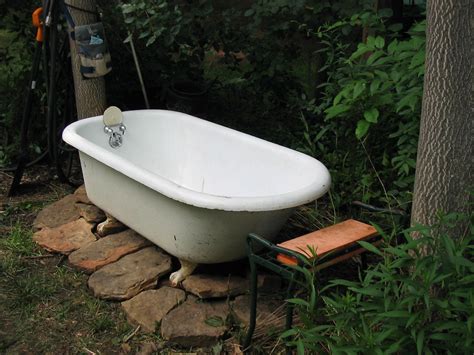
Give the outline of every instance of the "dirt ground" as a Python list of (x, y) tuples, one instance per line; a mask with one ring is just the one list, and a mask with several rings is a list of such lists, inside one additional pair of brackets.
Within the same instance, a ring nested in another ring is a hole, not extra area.
[(54, 170), (44, 165), (40, 165), (27, 169), (18, 193), (15, 197), (5, 197), (12, 181), (12, 173), (0, 172), (0, 353), (11, 354), (103, 354), (136, 353), (144, 342), (159, 342), (154, 337), (137, 335), (127, 340), (134, 329), (127, 323), (117, 303), (100, 301), (90, 294), (86, 286), (87, 276), (68, 267), (60, 256), (52, 256), (39, 249), (31, 240), (32, 231), (31, 226), (36, 215), (43, 206), (73, 191), (73, 187), (60, 183), (55, 175)]
[(134, 327), (128, 324), (118, 302), (106, 302), (93, 297), (86, 285), (88, 276), (69, 267), (62, 256), (50, 254), (38, 247), (32, 240), (32, 224), (38, 212), (46, 205), (74, 191), (74, 187), (59, 182), (54, 170), (44, 164), (27, 169), (17, 194), (12, 197), (6, 197), (14, 174), (0, 171), (0, 354), (135, 354), (147, 349), (154, 349), (154, 353), (182, 353), (213, 354), (232, 353), (236, 343), (231, 334), (221, 343), (210, 349), (181, 349), (168, 346), (157, 334), (147, 335), (136, 333)]
[[(46, 205), (74, 191), (74, 187), (59, 182), (54, 169), (44, 165), (38, 165), (27, 169), (17, 195), (10, 197), (6, 196), (12, 180), (12, 173), (0, 172), (0, 354), (135, 354), (153, 344), (156, 353), (170, 353), (183, 351), (183, 349), (168, 348), (159, 335), (134, 334), (134, 328), (128, 324), (123, 313), (119, 308), (119, 303), (102, 301), (92, 296), (87, 287), (87, 275), (70, 268), (61, 256), (49, 254), (36, 246), (32, 239), (32, 223), (37, 213)], [(280, 234), (280, 239), (298, 235), (310, 229), (320, 228), (324, 224), (333, 224), (335, 216), (328, 215), (313, 224), (306, 218), (307, 212), (303, 206), (292, 218)], [(357, 278), (357, 267), (352, 261), (332, 267), (320, 275), (319, 284), (324, 284), (330, 279), (336, 277)], [(213, 354), (229, 353), (226, 347), (237, 342), (233, 339), (228, 339), (211, 349), (187, 349), (198, 353)], [(330, 210), (322, 206), (321, 210)], [(238, 334), (229, 334), (229, 338)], [(264, 349), (258, 353), (267, 353)], [(278, 341), (275, 336), (272, 342)]]

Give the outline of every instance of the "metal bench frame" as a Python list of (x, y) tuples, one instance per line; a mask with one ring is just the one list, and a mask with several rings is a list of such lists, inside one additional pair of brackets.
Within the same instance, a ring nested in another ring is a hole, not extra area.
[[(247, 238), (247, 251), (251, 274), (250, 283), (250, 318), (249, 327), (243, 345), (244, 352), (249, 350), (256, 325), (257, 302), (258, 290), (257, 284), (258, 270), (258, 266), (262, 267), (275, 273), (281, 277), (289, 281), (286, 293), (286, 299), (293, 298), (295, 285), (298, 281), (298, 277), (301, 273), (297, 268), (308, 266), (308, 258), (299, 253), (279, 246), (251, 232)], [(342, 258), (334, 263), (327, 263), (332, 260), (350, 254), (355, 251), (360, 249), (361, 261), (361, 269), (367, 268), (367, 260), (365, 250), (356, 242), (355, 242), (342, 249), (327, 253), (320, 258), (314, 259), (314, 267), (321, 269), (346, 260), (346, 258)], [(402, 210), (381, 208), (366, 204), (359, 201), (354, 201), (351, 205), (373, 212), (392, 215), (399, 215), (402, 219), (402, 225), (406, 227), (409, 225), (409, 220), (410, 214)], [(286, 313), (285, 330), (291, 329), (293, 320), (293, 305), (288, 303)], [(294, 258), (298, 267), (282, 264), (276, 257), (279, 253)], [(373, 244), (379, 242), (382, 238), (379, 234), (367, 238), (363, 240)], [(291, 354), (290, 348), (287, 348), (287, 353)]]
[[(258, 273), (258, 266), (262, 267), (275, 273), (281, 277), (289, 281), (286, 293), (286, 299), (294, 297), (294, 289), (301, 273), (296, 267), (283, 264), (276, 259), (276, 255), (283, 254), (296, 259), (298, 267), (305, 267), (308, 263), (308, 258), (299, 253), (293, 251), (276, 245), (253, 233), (248, 235), (247, 240), (247, 249), (250, 266), (250, 318), (249, 327), (243, 345), (244, 349), (249, 348), (256, 325), (256, 316), (258, 289), (257, 285)], [(319, 259), (315, 260), (314, 265), (316, 267), (336, 258), (346, 255), (363, 248), (358, 243), (354, 243), (345, 248), (325, 255)], [(286, 312), (285, 330), (291, 329), (293, 320), (293, 305), (288, 303)], [(364, 240), (370, 243), (375, 243), (381, 239), (381, 235), (376, 235)], [(365, 268), (367, 263), (365, 254), (361, 250), (362, 263), (362, 267)], [(262, 248), (265, 252), (257, 254), (256, 251), (262, 251)]]

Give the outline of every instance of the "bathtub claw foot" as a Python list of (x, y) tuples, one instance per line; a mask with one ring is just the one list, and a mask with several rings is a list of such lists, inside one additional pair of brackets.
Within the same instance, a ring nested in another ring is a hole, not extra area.
[(126, 229), (127, 229), (127, 227), (119, 221), (112, 216), (107, 213), (106, 214), (107, 219), (103, 222), (97, 225), (97, 233), (100, 237), (104, 237), (110, 234), (112, 234), (120, 232)]
[(187, 277), (192, 274), (192, 273), (195, 269), (197, 266), (197, 264), (186, 260), (180, 260), (181, 267), (178, 271), (171, 273), (170, 278), (169, 278), (173, 287), (175, 287)]

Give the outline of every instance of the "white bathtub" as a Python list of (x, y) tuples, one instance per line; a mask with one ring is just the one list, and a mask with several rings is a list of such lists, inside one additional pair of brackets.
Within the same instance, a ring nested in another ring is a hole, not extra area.
[(124, 123), (127, 129), (122, 146), (116, 149), (109, 147), (108, 137), (103, 130), (102, 115), (73, 123), (64, 130), (63, 139), (79, 150), (86, 189), (90, 200), (98, 206), (172, 255), (192, 263), (219, 263), (243, 258), (246, 254), (246, 236), (252, 231), (271, 240), (276, 235), (296, 206), (315, 200), (326, 192), (330, 185), (330, 176), (324, 165), (311, 157), (275, 144), (182, 113), (159, 110), (124, 111)]

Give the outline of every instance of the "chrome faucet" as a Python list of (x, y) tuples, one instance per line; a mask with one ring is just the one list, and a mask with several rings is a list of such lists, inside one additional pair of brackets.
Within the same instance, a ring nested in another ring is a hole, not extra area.
[[(117, 106), (111, 106), (106, 109), (103, 115), (104, 132), (109, 135), (109, 144), (113, 149), (117, 148), (121, 146), (123, 142), (123, 135), (125, 134), (126, 128), (123, 122), (123, 115), (121, 111)], [(115, 132), (114, 128), (118, 128), (119, 132)]]
[(123, 142), (123, 135), (125, 134), (126, 128), (123, 124), (120, 124), (118, 128), (119, 128), (120, 132), (115, 132), (114, 129), (109, 126), (105, 126), (104, 128), (104, 132), (109, 135), (109, 145), (113, 148), (117, 148), (121, 146)]

